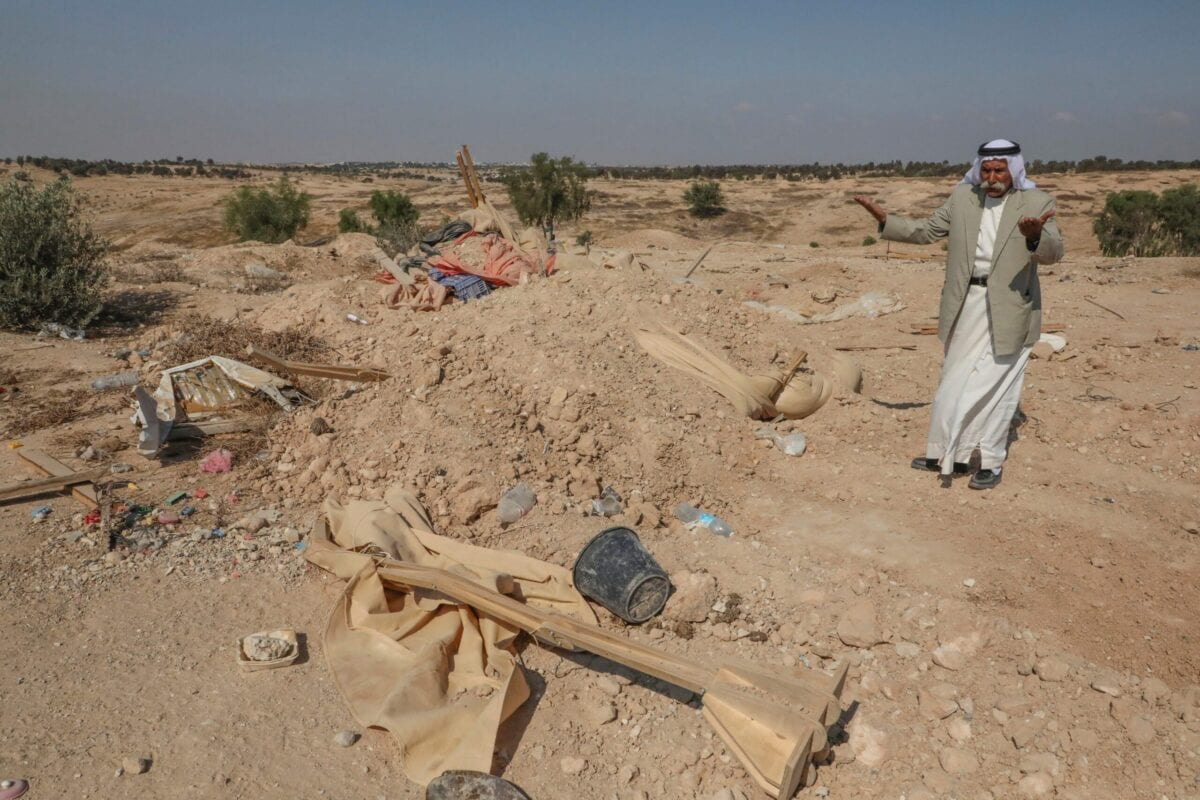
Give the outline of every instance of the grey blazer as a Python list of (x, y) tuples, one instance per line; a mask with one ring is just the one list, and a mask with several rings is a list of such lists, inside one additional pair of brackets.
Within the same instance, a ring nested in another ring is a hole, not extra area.
[[(1062, 258), (1064, 250), (1061, 236), (1053, 218), (1044, 225), (1037, 250), (1030, 253), (1016, 223), (1023, 217), (1037, 217), (1056, 206), (1052, 197), (1036, 189), (1013, 191), (1004, 207), (997, 233), (987, 290), (993, 347), (997, 356), (1011, 355), (1036, 342), (1040, 335), (1042, 301), (1036, 265), (1054, 263)], [(939, 318), (939, 339), (946, 342), (966, 298), (982, 216), (984, 192), (980, 187), (960, 183), (954, 190), (948, 200), (927, 219), (921, 222), (889, 213), (881, 233), (883, 239), (923, 245), (949, 236), (945, 279), (941, 295)]]

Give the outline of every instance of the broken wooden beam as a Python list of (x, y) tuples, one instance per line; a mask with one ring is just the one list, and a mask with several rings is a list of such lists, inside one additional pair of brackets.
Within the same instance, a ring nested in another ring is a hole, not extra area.
[(330, 365), (291, 361), (265, 350), (250, 345), (247, 349), (248, 356), (277, 370), (293, 374), (359, 382), (382, 381), (392, 377), (389, 373), (373, 368)]
[(0, 502), (28, 499), (49, 493), (59, 491), (77, 484), (88, 483), (97, 480), (109, 473), (108, 467), (104, 467), (62, 476), (55, 476), (0, 487)]
[[(56, 459), (36, 449), (25, 447), (16, 451), (18, 456), (32, 468), (40, 474), (55, 477), (67, 477), (77, 475), (75, 471)], [(71, 486), (71, 495), (89, 507), (96, 507), (98, 503), (97, 497), (94, 487), (85, 483)]]
[(246, 419), (211, 421), (201, 421), (177, 423), (171, 427), (167, 440), (173, 440), (203, 438), (208, 436), (256, 430), (265, 427), (266, 420), (259, 418), (248, 418)]

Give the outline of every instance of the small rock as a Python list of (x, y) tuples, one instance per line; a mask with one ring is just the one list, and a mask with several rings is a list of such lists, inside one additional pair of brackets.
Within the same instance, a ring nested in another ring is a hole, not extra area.
[(956, 742), (962, 743), (970, 739), (972, 735), (971, 724), (961, 717), (955, 717), (949, 724), (947, 728), (948, 735)]
[(1054, 776), (1060, 772), (1060, 765), (1057, 757), (1051, 753), (1030, 753), (1021, 758), (1017, 768), (1024, 774), (1030, 774), (1041, 772)]
[(314, 418), (309, 427), (310, 432), (314, 435), (319, 436), (332, 432), (332, 428), (324, 418), (319, 416)]
[(946, 718), (957, 711), (958, 705), (955, 699), (957, 691), (952, 685), (943, 683), (927, 687), (921, 687), (918, 691), (918, 705), (922, 715), (927, 719), (933, 720)]
[(1142, 692), (1143, 699), (1151, 706), (1156, 706), (1161, 704), (1170, 696), (1171, 691), (1165, 682), (1157, 678), (1150, 678), (1143, 683)]
[(1048, 682), (1060, 682), (1066, 678), (1070, 670), (1069, 665), (1064, 661), (1060, 659), (1052, 657), (1041, 659), (1035, 666), (1035, 672), (1041, 680)]
[(1027, 775), (1020, 780), (1018, 784), (1018, 788), (1022, 795), (1029, 798), (1038, 798), (1050, 796), (1053, 791), (1053, 782), (1050, 776), (1043, 772), (1039, 772), (1033, 774)]
[(1183, 530), (1188, 533), (1194, 535), (1200, 534), (1200, 522), (1190, 520), (1183, 523), (1182, 526)]
[(1016, 748), (1023, 749), (1042, 731), (1046, 724), (1045, 719), (1038, 717), (1026, 717), (1021, 719), (1010, 722), (1004, 729), (1005, 736), (1010, 739)]
[(1116, 679), (1102, 678), (1091, 681), (1090, 686), (1093, 690), (1097, 691), (1115, 698), (1121, 697), (1122, 693), (1121, 689)]
[(606, 702), (601, 702), (593, 705), (584, 711), (584, 716), (587, 721), (594, 726), (598, 727), (611, 722), (617, 718), (617, 709), (612, 703)]
[(621, 692), (622, 687), (618, 682), (610, 677), (604, 676), (600, 676), (595, 679), (595, 685), (598, 690), (607, 695), (613, 697), (618, 696)]
[(857, 761), (872, 769), (877, 769), (885, 763), (892, 755), (893, 750), (890, 736), (886, 731), (867, 722), (856, 719), (849, 729), (849, 743)]
[(968, 578), (963, 580), (963, 586), (967, 588), (974, 588), (976, 584), (976, 580), (973, 578)]
[(979, 768), (979, 762), (976, 756), (969, 751), (960, 748), (946, 747), (939, 754), (939, 763), (946, 772), (955, 775), (964, 775), (976, 772)]
[(350, 747), (356, 743), (360, 737), (360, 733), (350, 730), (343, 730), (334, 735), (334, 744), (341, 747)]
[(962, 651), (953, 645), (941, 645), (933, 650), (932, 655), (932, 659), (934, 663), (946, 669), (954, 671), (960, 670), (965, 666), (966, 658)]
[(920, 655), (921, 649), (917, 644), (906, 641), (899, 641), (893, 646), (897, 655), (902, 658), (909, 659), (916, 657)]
[(875, 606), (870, 601), (861, 601), (852, 605), (842, 617), (837, 626), (837, 634), (843, 643), (851, 647), (870, 648), (882, 641), (879, 633)]
[(576, 757), (566, 757), (560, 760), (560, 767), (563, 773), (567, 775), (576, 775), (582, 772), (587, 767), (587, 762), (585, 759)]
[(631, 783), (639, 773), (638, 767), (631, 764), (625, 764), (617, 771), (617, 783), (622, 785)]
[(152, 762), (150, 758), (131, 756), (123, 759), (121, 766), (125, 773), (133, 775), (142, 774), (146, 773), (150, 768)]
[(672, 574), (670, 580), (676, 591), (670, 597), (664, 610), (664, 617), (671, 620), (693, 622), (702, 622), (706, 620), (709, 611), (718, 598), (718, 589), (715, 577), (707, 573), (682, 571)]

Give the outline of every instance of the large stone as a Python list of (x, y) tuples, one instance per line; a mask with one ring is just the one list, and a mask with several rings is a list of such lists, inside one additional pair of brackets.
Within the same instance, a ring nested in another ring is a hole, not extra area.
[(1042, 731), (1046, 724), (1046, 719), (1038, 717), (1031, 716), (1011, 721), (1004, 729), (1005, 736), (1010, 739), (1016, 748), (1021, 749), (1025, 747)]
[(682, 571), (671, 575), (671, 582), (675, 590), (668, 600), (664, 612), (665, 618), (676, 621), (701, 622), (706, 620), (709, 612), (718, 598), (718, 589), (715, 577), (707, 573)]
[(948, 670), (955, 671), (962, 669), (966, 663), (966, 657), (962, 651), (956, 645), (950, 644), (945, 644), (938, 647), (933, 650), (931, 656), (934, 663)]
[(875, 606), (870, 601), (861, 601), (852, 605), (843, 615), (837, 626), (837, 635), (846, 645), (861, 648), (870, 648), (882, 641), (879, 631)]

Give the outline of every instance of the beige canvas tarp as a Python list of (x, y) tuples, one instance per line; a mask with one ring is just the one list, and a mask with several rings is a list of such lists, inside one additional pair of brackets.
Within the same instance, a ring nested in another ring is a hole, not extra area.
[(326, 658), (337, 686), (360, 724), (388, 729), (399, 744), (407, 777), (423, 786), (449, 768), (490, 772), (497, 733), (501, 723), (529, 697), (529, 688), (515, 661), (513, 644), (520, 631), (437, 594), (422, 591), (404, 593), (385, 586), (376, 573), (372, 554), (450, 570), (494, 590), (505, 591), (530, 605), (595, 623), (595, 615), (573, 586), (568, 570), (514, 552), (485, 549), (435, 534), (428, 514), (411, 492), (393, 486), (382, 501), (356, 501), (344, 506), (332, 500), (325, 501), (326, 526), (320, 526), (309, 548), (307, 559), (349, 581), (329, 617), (323, 638)]

